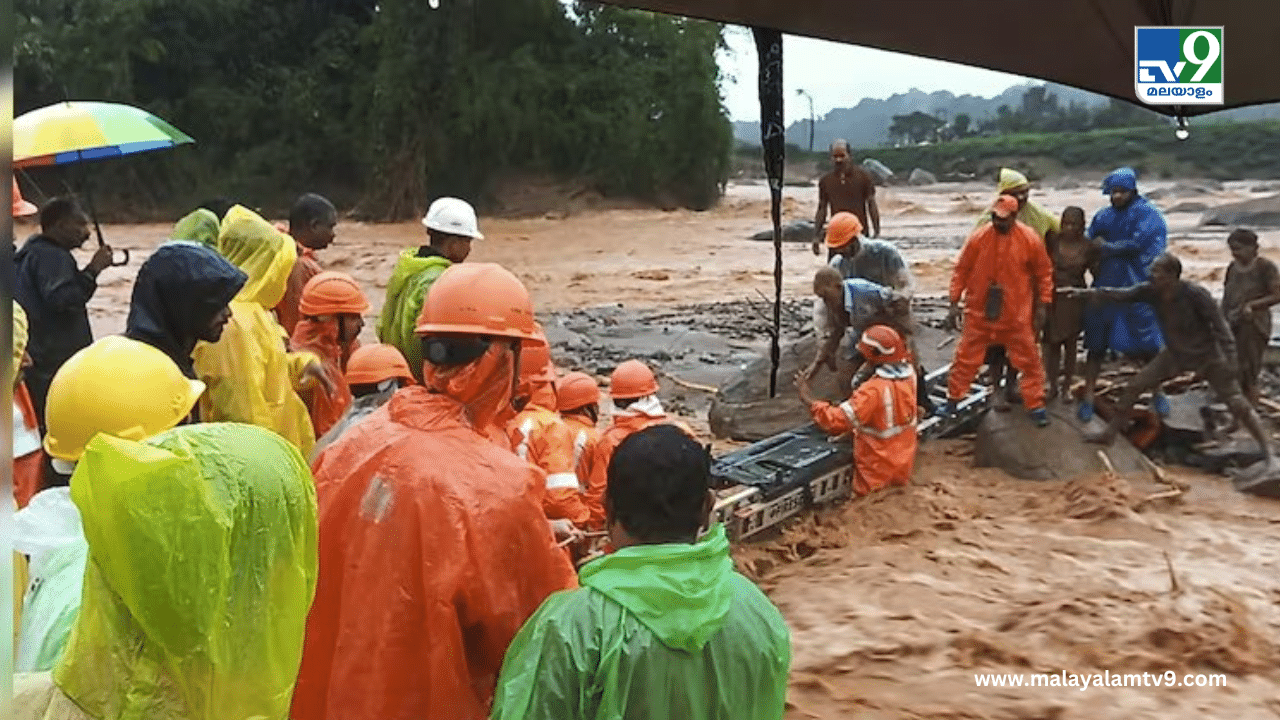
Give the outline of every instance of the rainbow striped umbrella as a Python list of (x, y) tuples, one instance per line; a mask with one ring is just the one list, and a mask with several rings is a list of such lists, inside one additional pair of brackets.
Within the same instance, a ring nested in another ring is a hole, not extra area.
[(123, 104), (87, 101), (66, 101), (25, 113), (13, 121), (13, 165), (19, 167), (58, 165), (115, 157), (171, 147), (194, 142), (192, 138), (163, 120), (143, 110)]

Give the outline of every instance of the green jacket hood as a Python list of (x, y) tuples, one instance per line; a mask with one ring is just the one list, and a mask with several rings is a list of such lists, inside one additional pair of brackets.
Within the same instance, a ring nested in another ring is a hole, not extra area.
[(397, 294), (410, 278), (426, 270), (436, 268), (441, 272), (451, 266), (451, 261), (442, 256), (435, 255), (427, 257), (417, 257), (418, 248), (409, 248), (400, 253), (387, 287), (388, 295)]
[(677, 543), (627, 547), (587, 564), (580, 572), (580, 584), (601, 593), (631, 612), (668, 647), (693, 652), (699, 651), (724, 624), (733, 598), (732, 579), (735, 573), (729, 551), (729, 543), (722, 525), (716, 525), (700, 540), (693, 544)]

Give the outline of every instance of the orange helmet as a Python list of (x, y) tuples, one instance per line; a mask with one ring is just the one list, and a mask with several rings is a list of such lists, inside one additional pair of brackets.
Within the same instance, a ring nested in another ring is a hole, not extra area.
[(600, 391), (593, 377), (582, 372), (571, 372), (562, 377), (557, 385), (557, 409), (561, 412), (565, 412), (588, 406), (595, 406), (600, 400)]
[(612, 399), (635, 399), (654, 394), (658, 391), (659, 387), (655, 377), (649, 367), (640, 361), (632, 359), (622, 363), (612, 372), (610, 392)]
[(25, 200), (21, 194), (16, 178), (13, 178), (12, 193), (12, 217), (16, 218), (33, 215), (38, 212), (38, 208), (33, 204)]
[(890, 327), (883, 325), (874, 325), (864, 331), (857, 345), (859, 351), (869, 362), (876, 364), (904, 362), (907, 358), (907, 350), (906, 345), (899, 333)]
[(426, 298), (414, 332), (420, 335), (449, 334), (501, 336), (506, 338), (537, 341), (539, 337), (528, 292), (518, 278), (500, 265), (489, 263), (462, 263), (452, 265), (434, 282)]
[(540, 341), (529, 341), (522, 344), (521, 349), (519, 371), (519, 379), (523, 382), (549, 382), (557, 380), (548, 342), (543, 336)]
[(402, 379), (408, 384), (414, 384), (414, 378), (404, 357), (395, 346), (387, 344), (372, 344), (362, 346), (353, 352), (348, 360), (345, 379), (349, 385), (376, 384), (389, 379)]
[(826, 245), (831, 248), (839, 248), (844, 246), (863, 231), (862, 223), (856, 215), (848, 212), (838, 212), (832, 216), (826, 228), (825, 237)]
[(358, 284), (352, 277), (344, 273), (332, 271), (325, 271), (314, 276), (304, 286), (299, 303), (299, 310), (303, 315), (313, 317), (340, 314), (361, 314), (369, 309), (369, 304)]

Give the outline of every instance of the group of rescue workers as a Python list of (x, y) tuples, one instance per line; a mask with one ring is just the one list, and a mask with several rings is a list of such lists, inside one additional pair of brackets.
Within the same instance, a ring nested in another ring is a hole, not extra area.
[[(619, 364), (609, 380), (612, 422), (599, 431), (601, 391), (590, 374), (558, 375), (525, 286), (500, 265), (464, 262), (480, 234), (475, 209), (459, 198), (438, 198), (426, 213), (427, 244), (403, 252), (392, 275), (375, 345), (357, 342), (370, 303), (353, 277), (322, 269), (315, 254), (334, 241), (337, 212), (319, 195), (303, 195), (281, 228), (240, 204), (212, 203), (183, 218), (137, 272), (125, 335), (91, 339), (86, 308), (110, 251), (79, 269), (71, 252), (89, 239), (87, 216), (70, 198), (53, 199), (38, 211), (40, 228), (18, 251), (14, 310), (16, 552), (27, 568), (17, 605), (17, 718), (527, 718), (618, 717), (641, 708), (668, 708), (692, 718), (780, 718), (790, 662), (789, 634), (779, 612), (753, 584), (734, 570), (724, 529), (713, 522), (709, 451), (663, 411), (654, 372), (636, 359)], [(14, 216), (36, 214), (14, 186)]]
[[(351, 275), (324, 270), (316, 254), (334, 242), (338, 213), (323, 196), (303, 195), (280, 227), (240, 204), (213, 201), (182, 219), (138, 271), (124, 335), (92, 340), (86, 307), (111, 251), (78, 268), (72, 252), (89, 238), (88, 218), (71, 198), (53, 199), (37, 212), (14, 184), (14, 217), (39, 214), (40, 230), (17, 252), (14, 315), (14, 404), (15, 549), (27, 567), (17, 608), (17, 718), (333, 719), (396, 718), (782, 717), (790, 662), (789, 633), (776, 607), (733, 567), (724, 528), (714, 522), (709, 453), (690, 429), (664, 413), (654, 372), (637, 359), (620, 363), (608, 381), (612, 420), (600, 431), (601, 390), (590, 374), (559, 374), (525, 286), (496, 264), (467, 262), (473, 241), (483, 240), (472, 205), (458, 198), (437, 198), (423, 217), (428, 242), (401, 253), (390, 279), (373, 346), (357, 341), (371, 303)], [(880, 234), (873, 187), (840, 143), (832, 149), (837, 169), (820, 183), (819, 231), (832, 253), (814, 279), (818, 356), (795, 380), (816, 423), (833, 435), (852, 434), (857, 494), (910, 482), (921, 412), (952, 412), (984, 363), (1001, 382), (1003, 357), (1020, 376), (1021, 400), (1037, 424), (1047, 424), (1044, 354), (1066, 353), (1067, 379), (1052, 364), (1051, 393), (1067, 395), (1081, 329), (1090, 360), (1077, 413), (1092, 417), (1097, 369), (1106, 351), (1156, 358), (1127, 389), (1101, 441), (1110, 441), (1139, 392), (1186, 368), (1202, 372), (1272, 457), (1240, 382), (1256, 401), (1257, 333), (1270, 334), (1268, 307), (1280, 301), (1280, 277), (1249, 231), (1235, 231), (1223, 310), (1202, 288), (1180, 280), (1159, 212), (1137, 194), (1135, 173), (1123, 168), (1103, 181), (1111, 202), (1084, 233), (1083, 210), (1068, 207), (1060, 221), (1030, 201), (1027, 178), (1002, 170), (999, 195), (961, 250), (950, 291), (952, 323), (964, 323), (943, 407), (928, 403), (911, 312), (912, 274), (893, 243), (863, 237), (867, 214)], [(824, 366), (837, 373), (849, 397), (829, 404), (815, 397), (808, 383)], [(1086, 305), (1092, 293), (1114, 302)]]
[[(1059, 219), (1030, 199), (1030, 180), (1012, 169), (1000, 169), (997, 198), (963, 244), (950, 282), (947, 326), (961, 332), (948, 374), (946, 404), (936, 408), (926, 393), (911, 304), (914, 282), (906, 262), (893, 243), (863, 236), (869, 216), (875, 237), (881, 230), (871, 175), (850, 161), (847, 142), (837, 141), (830, 148), (834, 169), (820, 180), (814, 253), (824, 238), (830, 262), (814, 275), (814, 325), (821, 341), (813, 362), (796, 377), (799, 393), (819, 425), (831, 433), (854, 432), (857, 492), (910, 482), (916, 447), (915, 425), (921, 413), (951, 415), (969, 392), (980, 368), (987, 365), (996, 411), (1008, 412), (1013, 402), (1022, 402), (1036, 426), (1049, 425), (1048, 402), (1059, 397), (1071, 403), (1077, 339), (1083, 333), (1087, 358), (1075, 415), (1085, 424), (1095, 416), (1095, 389), (1104, 358), (1110, 354), (1147, 362), (1107, 411), (1105, 429), (1084, 434), (1087, 440), (1109, 445), (1122, 430), (1143, 430), (1132, 409), (1142, 393), (1153, 390), (1150, 413), (1159, 418), (1171, 411), (1160, 384), (1190, 370), (1202, 376), (1259, 445), (1264, 460), (1251, 474), (1236, 478), (1241, 491), (1277, 481), (1280, 466), (1254, 406), (1259, 400), (1258, 379), (1271, 334), (1271, 307), (1280, 302), (1280, 272), (1271, 260), (1260, 256), (1257, 234), (1237, 228), (1226, 239), (1234, 261), (1227, 267), (1221, 305), (1203, 287), (1181, 279), (1181, 262), (1167, 250), (1167, 225), (1161, 211), (1138, 193), (1136, 172), (1119, 167), (1104, 179), (1101, 190), (1111, 201), (1094, 215), (1086, 233), (1083, 209), (1068, 206)], [(815, 399), (808, 383), (824, 366), (837, 374), (837, 388), (854, 387), (849, 400), (833, 405)], [(843, 340), (848, 349), (843, 363), (836, 356)]]

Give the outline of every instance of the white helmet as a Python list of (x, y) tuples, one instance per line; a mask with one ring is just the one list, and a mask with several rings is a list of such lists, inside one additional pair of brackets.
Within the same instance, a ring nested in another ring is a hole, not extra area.
[(476, 212), (472, 206), (464, 200), (452, 197), (441, 197), (432, 202), (422, 222), (426, 228), (448, 234), (482, 239), (485, 237), (479, 232)]

